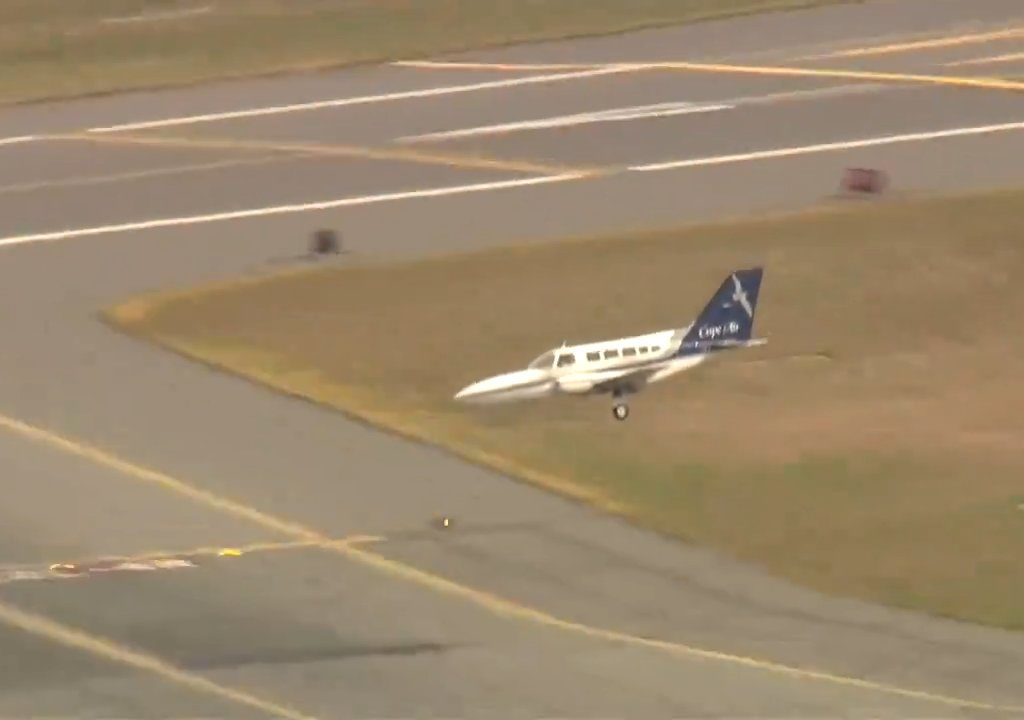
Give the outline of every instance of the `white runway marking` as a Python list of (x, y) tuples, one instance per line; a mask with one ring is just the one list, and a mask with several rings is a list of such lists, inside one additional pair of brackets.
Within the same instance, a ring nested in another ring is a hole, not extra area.
[(619, 122), (639, 119), (658, 118), (731, 109), (735, 106), (722, 104), (705, 104), (689, 102), (670, 102), (650, 105), (620, 108), (523, 121), (460, 129), (399, 138), (399, 142), (410, 143), (508, 133), (526, 130), (546, 129), (604, 122)]
[(616, 122), (667, 117), (735, 109), (740, 106), (766, 104), (777, 102), (875, 92), (892, 86), (861, 84), (849, 84), (806, 90), (790, 91), (754, 96), (746, 96), (721, 100), (701, 101), (681, 101), (611, 109), (545, 118), (456, 129), (398, 138), (397, 142), (411, 143), (458, 139), (467, 137), (480, 136), (608, 122)]
[(603, 177), (625, 172), (652, 172), (781, 158), (883, 145), (916, 142), (938, 139), (988, 134), (1024, 129), (1024, 121), (1001, 124), (902, 134), (793, 147), (629, 166), (625, 168), (611, 168), (603, 173), (574, 173), (456, 186), (423, 189), (345, 198), (327, 201), (269, 207), (174, 218), (167, 218), (87, 228), (28, 234), (0, 239), (0, 246), (4, 246), (152, 229), (321, 210), (341, 207), (372, 204), (419, 198), (438, 197)]
[(18, 144), (36, 141), (36, 140), (40, 139), (38, 136), (30, 135), (28, 136), (18, 136), (14, 137), (0, 138), (0, 145), (5, 145)]
[(578, 71), (499, 80), (452, 86), (445, 86), (375, 95), (353, 97), (277, 106), (272, 106), (198, 115), (176, 117), (93, 128), (86, 130), (91, 133), (107, 133), (185, 125), (314, 110), (428, 97), (432, 97), (535, 84), (540, 84), (635, 71), (632, 67), (611, 66)]
[(945, 63), (946, 67), (975, 65), (984, 64), (994, 64), (1019, 61), (1024, 59), (1024, 52), (1015, 52), (998, 55), (973, 58)]
[(126, 16), (109, 17), (101, 19), (101, 24), (124, 24), (154, 22), (179, 19), (201, 15), (208, 14), (214, 10), (213, 5), (206, 5), (206, 6), (161, 12), (143, 13), (134, 15)]
[(328, 201), (250, 209), (220, 213), (153, 220), (8, 237), (0, 239), (0, 246), (4, 246), (151, 229), (200, 224), (223, 221), (295, 213), (418, 198), (434, 197), (496, 190), (564, 181), (586, 177), (581, 174), (560, 175), (425, 189), (337, 199)]
[(892, 144), (924, 141), (934, 139), (977, 135), (1024, 129), (1024, 121), (1003, 124), (904, 134), (878, 137), (752, 152), (656, 163), (628, 167), (630, 171), (648, 172), (769, 159)]
[(391, 63), (393, 66), (432, 69), (459, 69), (482, 70), (511, 71), (569, 70), (575, 70), (595, 68), (604, 65), (604, 63), (504, 63), (482, 62), (462, 62), (428, 61), (421, 60), (419, 61), (398, 61)]

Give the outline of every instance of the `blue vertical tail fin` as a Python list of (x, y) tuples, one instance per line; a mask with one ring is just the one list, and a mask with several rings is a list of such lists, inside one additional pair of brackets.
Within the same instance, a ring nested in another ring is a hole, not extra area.
[(762, 267), (734, 271), (726, 278), (683, 337), (678, 353), (686, 354), (748, 344), (751, 340), (754, 320), (763, 273)]

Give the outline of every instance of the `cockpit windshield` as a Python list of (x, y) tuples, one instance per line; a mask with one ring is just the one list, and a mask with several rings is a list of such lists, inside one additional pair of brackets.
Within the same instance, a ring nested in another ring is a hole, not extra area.
[(544, 369), (552, 367), (554, 363), (555, 354), (553, 351), (549, 351), (533, 360), (528, 366), (531, 369)]

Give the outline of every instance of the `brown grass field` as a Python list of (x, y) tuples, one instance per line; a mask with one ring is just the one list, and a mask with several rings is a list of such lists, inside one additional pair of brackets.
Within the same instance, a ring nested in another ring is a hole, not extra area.
[(6, 0), (0, 3), (0, 103), (6, 103), (192, 83), (199, 81), (382, 61), (528, 41), (610, 33), (757, 12), (856, 0), (301, 0)]
[[(1024, 628), (1024, 292), (1024, 191), (999, 194), (825, 208), (802, 215), (514, 248), (400, 264), (323, 268), (127, 301), (106, 315), (115, 325), (195, 358), (333, 407), (630, 517), (647, 526), (716, 548), (818, 589), (995, 625)], [(756, 263), (767, 267), (754, 333), (770, 338), (766, 347), (739, 352), (632, 396), (629, 422), (614, 422), (607, 396), (489, 407), (458, 406), (450, 398), (457, 389), (482, 376), (519, 367), (552, 346), (687, 324), (730, 270)]]

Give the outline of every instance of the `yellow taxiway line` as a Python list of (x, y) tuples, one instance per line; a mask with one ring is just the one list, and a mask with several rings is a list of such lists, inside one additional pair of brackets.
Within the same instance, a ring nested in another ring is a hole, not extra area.
[[(307, 542), (360, 564), (440, 593), (459, 598), (502, 617), (511, 618), (587, 637), (663, 651), (673, 655), (716, 661), (806, 680), (818, 681), (955, 707), (1024, 713), (1024, 706), (1009, 706), (902, 687), (856, 677), (785, 665), (774, 661), (711, 650), (677, 642), (642, 637), (560, 618), (542, 610), (468, 586), (353, 544), (333, 541), (324, 534), (294, 521), (278, 517), (199, 488), (162, 472), (142, 466), (84, 442), (67, 438), (8, 416), (0, 415), (0, 427), (16, 435), (90, 461), (146, 483), (155, 485), (212, 509), (253, 522), (268, 530)], [(263, 701), (190, 675), (158, 661), (83, 635), (45, 619), (0, 604), (0, 620), (62, 643), (75, 646), (124, 663), (147, 669), (168, 678), (250, 706)], [(287, 708), (275, 712), (290, 719), (301, 716)]]
[(460, 69), (507, 72), (512, 71), (580, 70), (588, 70), (601, 68), (603, 64), (599, 63), (497, 63), (482, 62), (411, 60), (409, 61), (396, 61), (391, 64), (398, 67), (445, 70), (452, 69)]
[(661, 63), (642, 63), (635, 65), (641, 69), (654, 70), (671, 70), (785, 77), (836, 78), (862, 81), (929, 85), (1012, 91), (1019, 92), (1024, 91), (1024, 83), (1000, 78), (920, 74), (891, 72), (769, 66), (753, 66), (721, 64), (678, 62), (663, 62)]
[(456, 153), (435, 153), (395, 147), (374, 147), (316, 143), (185, 137), (171, 137), (154, 135), (101, 134), (73, 133), (46, 136), (48, 139), (85, 141), (101, 143), (265, 153), (276, 152), (317, 157), (353, 158), (438, 165), (463, 169), (495, 170), (554, 176), (570, 173), (579, 174), (593, 174), (596, 170), (565, 167), (523, 160), (495, 158)]
[(1024, 60), (1024, 52), (1015, 52), (985, 57), (978, 57), (969, 59), (950, 62), (944, 64), (948, 67), (1004, 63)]
[(199, 675), (179, 668), (157, 657), (122, 645), (113, 641), (69, 626), (40, 615), (20, 609), (7, 603), (0, 602), (0, 622), (23, 631), (113, 662), (151, 673), (163, 679), (201, 693), (217, 697), (234, 704), (255, 709), (273, 716), (290, 720), (314, 720), (310, 717), (294, 709), (256, 696), (244, 691), (216, 683)]
[[(662, 71), (706, 72), (710, 73), (789, 77), (826, 78), (908, 84), (922, 84), (995, 90), (1024, 91), (1024, 82), (992, 77), (981, 77), (906, 73), (829, 68), (812, 68), (785, 66), (771, 66), (675, 61), (660, 61), (656, 62), (620, 62), (565, 66), (577, 68), (617, 68), (625, 72)], [(520, 70), (529, 68), (528, 64), (474, 63), (453, 63), (418, 61), (403, 63), (408, 66), (466, 69)]]
[(902, 53), (975, 44), (1024, 37), (1024, 28), (1016, 27), (978, 33), (971, 33), (954, 36), (943, 36), (915, 41), (892, 43), (855, 48), (802, 58), (800, 59), (819, 59), (860, 57)]

